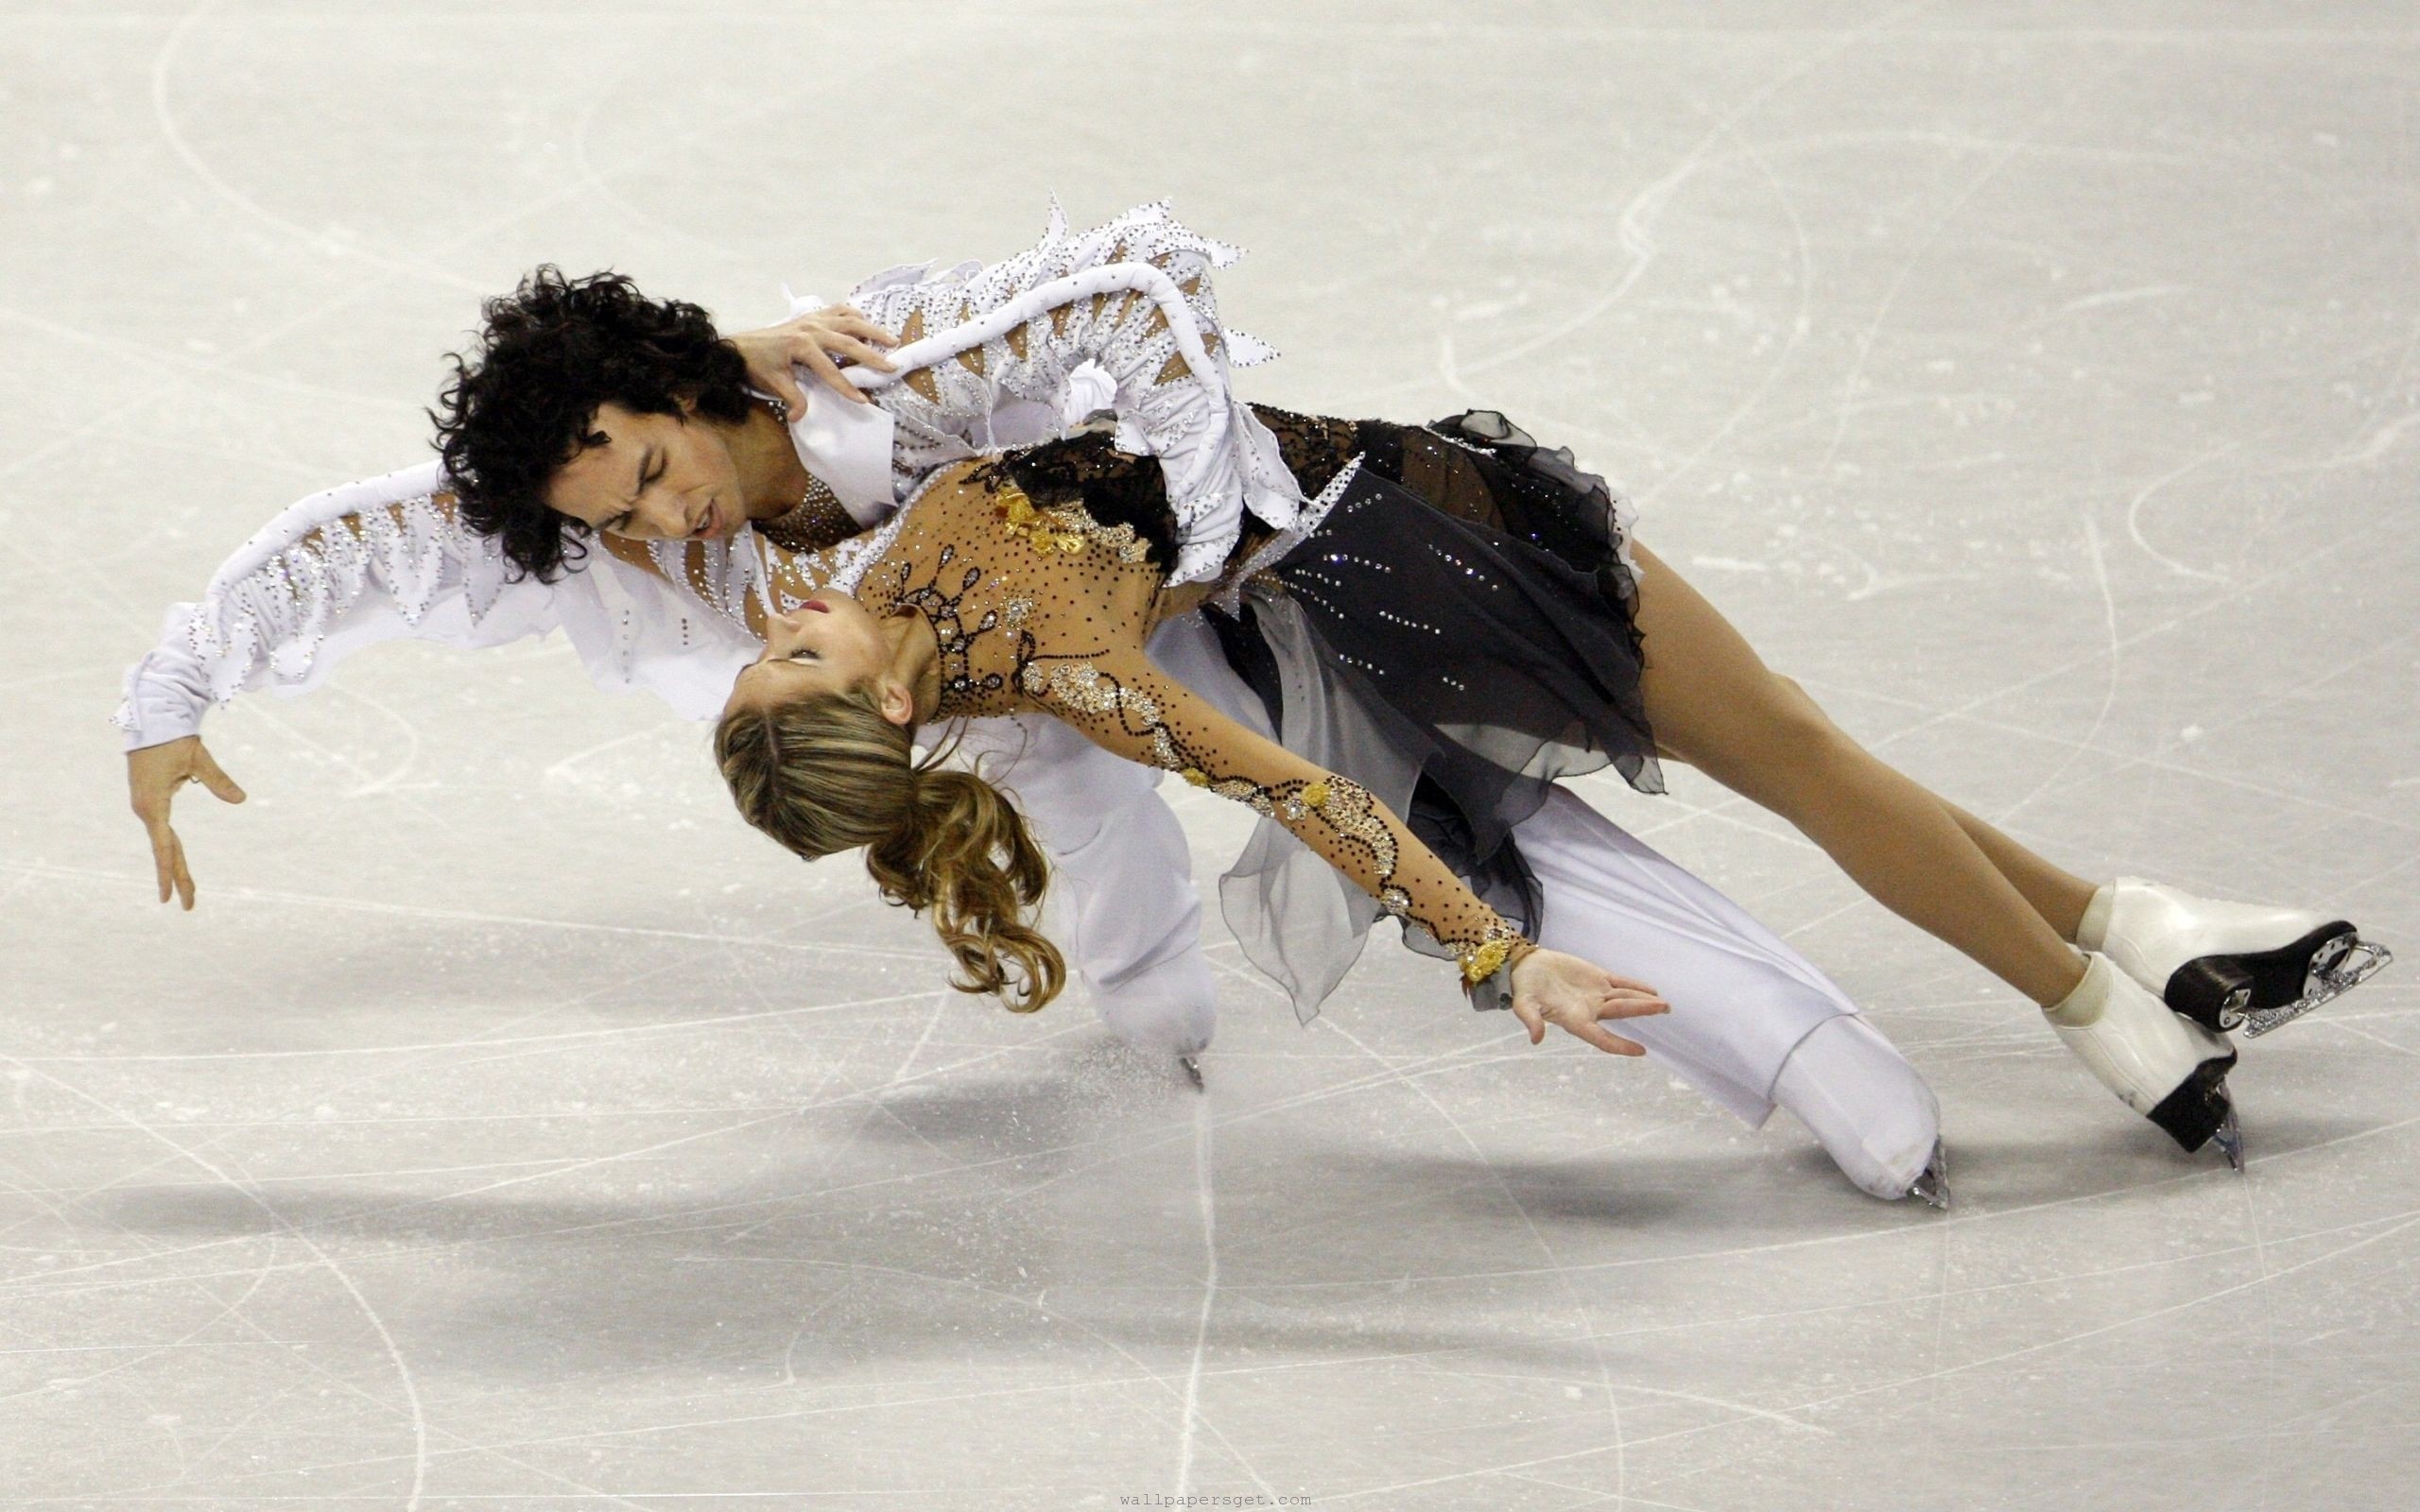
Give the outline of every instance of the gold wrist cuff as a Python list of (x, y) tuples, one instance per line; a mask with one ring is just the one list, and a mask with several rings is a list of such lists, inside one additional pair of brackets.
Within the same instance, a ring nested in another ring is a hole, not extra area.
[(1464, 954), (1461, 959), (1461, 970), (1466, 985), (1476, 985), (1514, 964), (1538, 948), (1535, 943), (1515, 934), (1487, 940)]

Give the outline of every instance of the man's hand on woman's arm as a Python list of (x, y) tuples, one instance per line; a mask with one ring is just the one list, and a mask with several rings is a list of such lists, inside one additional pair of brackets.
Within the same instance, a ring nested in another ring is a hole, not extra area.
[(773, 326), (726, 337), (745, 359), (752, 383), (787, 404), (794, 419), (804, 412), (806, 397), (793, 368), (805, 367), (843, 398), (854, 403), (871, 402), (840, 370), (840, 359), (886, 372), (893, 369), (879, 349), (897, 345), (898, 338), (851, 306), (838, 304), (806, 312)]
[(169, 821), (174, 792), (187, 782), (198, 782), (228, 804), (244, 802), (246, 795), (209, 754), (198, 736), (188, 736), (127, 752), (129, 787), (132, 811), (144, 824), (153, 849), (160, 902), (165, 904), (173, 892), (187, 911), (194, 906), (194, 884), (181, 844)]

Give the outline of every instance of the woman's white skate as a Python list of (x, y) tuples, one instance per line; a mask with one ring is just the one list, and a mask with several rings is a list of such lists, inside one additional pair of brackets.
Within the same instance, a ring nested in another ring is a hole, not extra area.
[(2386, 947), (2362, 939), (2351, 922), (2321, 913), (2206, 900), (2140, 879), (2121, 878), (2111, 885), (2104, 937), (2098, 947), (2130, 976), (2161, 995), (2173, 1010), (2213, 1031), (2259, 1037), (2322, 1005), (2362, 983), (2393, 959)]

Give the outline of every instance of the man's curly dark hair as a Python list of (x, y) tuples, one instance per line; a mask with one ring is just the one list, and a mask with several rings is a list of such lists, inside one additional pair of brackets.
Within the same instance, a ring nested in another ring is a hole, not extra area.
[(647, 299), (629, 277), (609, 271), (569, 280), (553, 265), (540, 266), (512, 293), (484, 301), (479, 349), (470, 356), (450, 355), (456, 374), (430, 417), (462, 523), (494, 538), (518, 576), (535, 576), (544, 582), (584, 558), (590, 526), (549, 509), (540, 490), (582, 448), (606, 444), (608, 438), (589, 428), (596, 408), (609, 401), (635, 413), (677, 414), (688, 399), (701, 417), (736, 424), (749, 413), (745, 362), (696, 303)]

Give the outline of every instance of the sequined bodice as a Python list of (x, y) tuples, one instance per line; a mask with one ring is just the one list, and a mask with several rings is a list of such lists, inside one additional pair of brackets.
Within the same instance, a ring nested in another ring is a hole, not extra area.
[(1129, 524), (1102, 524), (1078, 501), (1038, 505), (997, 460), (946, 470), (908, 513), (909, 522), (867, 572), (856, 596), (878, 615), (912, 610), (932, 625), (940, 653), (941, 718), (1001, 715), (1029, 703), (1019, 688), (1018, 677), (1036, 658), (1070, 645), (1142, 644), (1156, 623), (1165, 590), (1151, 548)]

